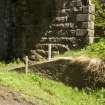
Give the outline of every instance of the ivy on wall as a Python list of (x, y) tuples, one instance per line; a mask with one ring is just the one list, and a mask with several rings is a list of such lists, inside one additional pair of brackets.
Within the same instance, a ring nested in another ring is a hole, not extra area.
[(96, 35), (105, 36), (105, 2), (102, 0), (92, 0), (95, 5), (96, 9), (95, 18), (96, 16), (95, 23)]

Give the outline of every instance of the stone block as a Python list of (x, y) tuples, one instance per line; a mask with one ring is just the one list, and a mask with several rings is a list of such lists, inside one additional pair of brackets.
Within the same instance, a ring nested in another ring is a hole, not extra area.
[(86, 29), (76, 29), (76, 36), (86, 36), (88, 34), (88, 30)]
[(76, 22), (81, 22), (94, 21), (95, 20), (95, 16), (91, 14), (77, 14), (76, 20), (78, 21)]
[(68, 18), (67, 16), (64, 16), (60, 17), (56, 17), (55, 20), (57, 22), (65, 22), (69, 19)]
[(70, 23), (65, 23), (64, 26), (64, 28), (69, 28), (70, 27)]
[(78, 8), (77, 7), (73, 7), (73, 11), (76, 12), (78, 12)]
[(88, 16), (88, 21), (90, 21), (94, 22), (95, 20), (95, 15), (91, 14), (88, 14), (89, 18)]
[(92, 44), (94, 41), (94, 37), (89, 37), (89, 44)]
[(88, 36), (90, 37), (94, 37), (94, 30), (88, 29)]
[(73, 0), (72, 0), (70, 4), (70, 6), (75, 7), (77, 3), (77, 1)]
[(82, 5), (82, 4), (81, 0), (78, 0), (77, 3), (77, 7), (81, 7)]
[(82, 7), (78, 7), (78, 12), (81, 13), (82, 13)]
[(76, 12), (81, 13), (82, 11), (82, 7), (72, 7), (73, 14), (74, 12), (78, 13)]
[(69, 26), (72, 30), (74, 27), (74, 23), (69, 23)]
[(83, 13), (89, 13), (94, 14), (95, 12), (95, 5), (89, 5), (87, 6), (83, 6)]
[(67, 36), (74, 37), (76, 32), (75, 30), (68, 30), (68, 34), (70, 35)]
[(80, 28), (82, 28), (85, 29), (83, 28), (88, 29), (94, 29), (94, 22), (82, 22), (82, 27)]
[(76, 15), (72, 13), (70, 13), (68, 19), (69, 22), (74, 22), (76, 19)]
[(77, 14), (76, 20), (79, 22), (80, 21), (88, 21), (88, 14)]
[(94, 37), (95, 39), (94, 34), (94, 30), (92, 30), (88, 29), (88, 36), (87, 34), (89, 42), (91, 45), (94, 41)]

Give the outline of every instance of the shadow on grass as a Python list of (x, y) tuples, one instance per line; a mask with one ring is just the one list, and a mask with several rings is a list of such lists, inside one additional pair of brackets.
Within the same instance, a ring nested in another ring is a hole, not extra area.
[[(66, 86), (67, 85), (74, 87), (83, 88), (89, 87), (93, 88), (100, 87), (105, 87), (105, 83), (95, 81), (94, 74), (93, 74), (89, 71), (90, 72), (86, 72), (86, 68), (88, 64), (89, 66), (89, 60), (87, 60), (81, 63), (81, 62), (74, 61), (69, 59), (57, 59), (59, 60), (49, 61), (51, 62), (46, 62), (42, 63), (29, 66), (29, 68), (30, 72), (37, 73), (38, 73), (52, 80), (63, 82)], [(16, 68), (15, 71), (20, 72), (18, 73), (25, 72), (25, 68), (23, 67), (21, 68)]]

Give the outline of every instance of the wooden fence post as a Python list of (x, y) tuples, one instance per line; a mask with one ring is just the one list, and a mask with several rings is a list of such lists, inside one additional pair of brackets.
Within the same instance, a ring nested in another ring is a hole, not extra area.
[(27, 75), (28, 71), (28, 56), (26, 56), (25, 63), (25, 72)]
[(51, 46), (52, 48), (51, 44), (48, 44), (48, 61), (52, 60), (51, 59), (51, 55), (52, 57), (51, 53), (52, 51), (50, 50), (52, 50)]

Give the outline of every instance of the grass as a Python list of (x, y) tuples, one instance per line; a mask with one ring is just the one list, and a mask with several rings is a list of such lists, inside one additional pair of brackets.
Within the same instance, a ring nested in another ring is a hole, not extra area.
[[(37, 105), (105, 105), (105, 88), (93, 90), (89, 91), (91, 92), (86, 92), (84, 89), (80, 90), (77, 87), (73, 88), (69, 86), (66, 86), (62, 83), (50, 80), (37, 74), (30, 73), (26, 75), (26, 74), (23, 73), (11, 72), (9, 70), (19, 67), (23, 66), (23, 64), (21, 63), (17, 64), (16, 62), (8, 64), (2, 63), (0, 63), (0, 85), (2, 85), (8, 87), (21, 93), (23, 97), (23, 98), (36, 104)], [(93, 57), (100, 57), (100, 58), (104, 56), (105, 46), (105, 42), (100, 42), (91, 45), (79, 51), (71, 51), (67, 52), (63, 55), (61, 56), (81, 56), (81, 55)]]
[(10, 88), (20, 92), (22, 93), (24, 98), (33, 102), (34, 103), (40, 103), (37, 105), (105, 105), (105, 89), (98, 90), (88, 93), (87, 93), (83, 90), (79, 90), (76, 88), (72, 88), (64, 85), (64, 84), (50, 80), (47, 79), (38, 75), (39, 74), (32, 74), (30, 73), (26, 75), (27, 74), (21, 74), (14, 72), (0, 72), (0, 85), (2, 85)]
[(23, 67), (25, 65), (23, 63), (19, 61), (20, 62), (15, 61), (13, 62), (11, 62), (7, 64), (6, 62), (0, 62), (0, 71), (7, 71), (11, 70), (15, 68)]
[(105, 39), (100, 39), (99, 42), (91, 44), (80, 50), (70, 51), (65, 52), (63, 55), (59, 55), (65, 57), (70, 57), (70, 56), (74, 57), (83, 56), (94, 58), (96, 58), (105, 59)]
[(61, 55), (58, 56), (67, 57), (71, 57), (69, 56), (74, 57), (80, 56), (85, 54), (80, 50), (75, 50), (77, 51), (70, 50), (72, 51), (68, 51)]

